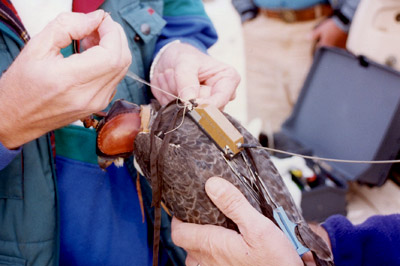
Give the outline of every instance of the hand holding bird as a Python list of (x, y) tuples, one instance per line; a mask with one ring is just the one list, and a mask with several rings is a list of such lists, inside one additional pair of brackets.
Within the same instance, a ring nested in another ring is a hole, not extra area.
[(270, 220), (254, 209), (237, 188), (227, 181), (221, 178), (213, 177), (206, 182), (205, 187), (207, 194), (216, 206), (228, 217), (238, 225), (240, 233), (220, 226), (210, 225), (201, 225), (183, 222), (174, 217), (172, 224), (172, 238), (175, 244), (185, 249), (188, 254), (186, 261), (186, 265), (191, 266), (200, 264), (201, 266), (214, 265), (304, 265), (288, 239), (278, 227)]

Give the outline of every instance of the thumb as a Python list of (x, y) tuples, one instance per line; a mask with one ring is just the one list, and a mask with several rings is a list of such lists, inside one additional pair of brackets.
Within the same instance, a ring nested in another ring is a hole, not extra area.
[(69, 12), (71, 13), (63, 13), (59, 15), (51, 22), (50, 22), (40, 34), (42, 38), (42, 43), (49, 43), (49, 49), (58, 53), (60, 49), (66, 47), (74, 40), (79, 40), (89, 35), (96, 30), (101, 23), (104, 17), (105, 13), (103, 10), (98, 10), (88, 14), (78, 13)]
[(244, 235), (251, 235), (255, 225), (259, 225), (265, 223), (266, 220), (273, 223), (267, 219), (254, 208), (250, 204), (241, 192), (233, 185), (229, 182), (222, 178), (212, 177), (206, 183), (205, 189), (207, 193), (210, 198), (218, 208), (238, 226), (240, 232)]
[(309, 35), (307, 36), (309, 40), (318, 40), (320, 37), (321, 33), (319, 27), (318, 27), (314, 29), (309, 33)]

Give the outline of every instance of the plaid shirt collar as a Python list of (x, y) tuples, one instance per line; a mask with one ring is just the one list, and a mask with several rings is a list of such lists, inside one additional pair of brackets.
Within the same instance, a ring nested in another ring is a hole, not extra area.
[[(23, 43), (27, 43), (29, 41), (30, 37), (27, 31), (23, 25), (19, 17), (17, 12), (12, 4), (9, 0), (0, 0), (0, 23), (1, 23), (14, 33), (21, 39)], [(88, 13), (97, 9), (105, 0), (74, 0), (73, 3), (73, 12), (79, 12)]]
[(28, 33), (22, 23), (14, 7), (10, 1), (8, 0), (0, 0), (0, 23), (1, 23), (18, 36), (23, 42), (23, 43), (27, 43), (28, 42), (30, 38)]

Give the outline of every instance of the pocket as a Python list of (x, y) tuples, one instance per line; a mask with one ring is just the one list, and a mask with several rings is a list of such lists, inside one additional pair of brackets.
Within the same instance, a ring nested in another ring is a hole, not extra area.
[(0, 255), (0, 266), (15, 266), (26, 265), (26, 260), (21, 258), (14, 257), (2, 255)]
[[(128, 39), (132, 55), (133, 62), (130, 67), (129, 70), (141, 77), (147, 79), (154, 53), (154, 49), (159, 35), (166, 24), (165, 20), (161, 17), (160, 13), (163, 7), (163, 1), (147, 1), (143, 3), (139, 3), (139, 1), (132, 1), (129, 4), (124, 6), (118, 10), (120, 17), (121, 23)], [(150, 90), (140, 83), (135, 81), (128, 77), (123, 80), (119, 85), (115, 99), (123, 98), (130, 101), (140, 104), (148, 103), (151, 96)]]
[(20, 153), (6, 167), (0, 171), (0, 199), (23, 199), (23, 182), (22, 159), (22, 153)]
[(129, 25), (145, 44), (149, 43), (153, 39), (158, 37), (161, 31), (166, 24), (166, 21), (156, 12), (154, 8), (149, 5), (142, 5), (137, 2), (133, 2), (119, 10), (119, 12), (123, 20)]

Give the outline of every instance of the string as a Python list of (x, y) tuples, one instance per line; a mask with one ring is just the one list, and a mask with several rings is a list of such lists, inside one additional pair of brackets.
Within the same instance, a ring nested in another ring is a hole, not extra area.
[(310, 156), (281, 150), (277, 149), (259, 146), (242, 144), (241, 147), (262, 149), (278, 153), (284, 154), (301, 157), (306, 159), (310, 159), (320, 161), (324, 161), (337, 162), (344, 163), (365, 164), (385, 164), (400, 163), (400, 160), (378, 160), (374, 161), (360, 160), (349, 160), (339, 159), (327, 158), (315, 156)]
[(189, 86), (184, 87), (178, 94), (177, 105), (177, 106), (182, 108), (188, 106), (188, 105), (190, 106), (190, 110), (192, 110), (192, 105), (187, 103), (188, 102), (183, 102), (186, 104), (183, 107), (179, 104), (178, 99), (183, 99), (180, 97), (182, 93), (186, 90), (190, 88), (192, 88), (196, 86), (196, 87), (200, 87), (201, 89), (202, 85), (191, 85)]
[[(366, 164), (385, 164), (400, 163), (400, 159), (398, 160), (378, 160), (374, 161), (360, 160), (347, 160), (341, 159), (327, 158), (315, 156), (310, 156), (281, 150), (277, 149), (259, 146), (252, 145), (242, 144), (242, 147), (262, 149), (274, 152), (288, 155), (301, 157), (306, 159), (310, 159), (320, 161), (338, 162), (343, 163)], [(160, 91), (172, 97), (185, 103), (184, 107), (183, 115), (184, 117), (187, 107), (192, 105), (191, 103), (180, 98), (180, 97), (166, 91), (156, 86), (151, 84), (138, 76), (134, 72), (128, 71), (126, 75), (131, 78), (150, 87)], [(177, 129), (183, 124), (184, 118), (183, 118), (179, 126), (165, 133), (165, 134), (169, 134)], [(180, 93), (184, 90), (192, 86), (187, 86), (189, 87), (184, 88)]]
[[(169, 131), (164, 133), (165, 135), (170, 133), (176, 130), (181, 127), (184, 121), (186, 110), (187, 108), (191, 109), (193, 108), (189, 107), (193, 105), (190, 102), (182, 100), (183, 99), (179, 97), (182, 92), (187, 89), (194, 86), (190, 86), (186, 87), (180, 91), (178, 96), (176, 96), (146, 81), (138, 76), (134, 73), (130, 71), (128, 71), (126, 75), (131, 78), (150, 87), (158, 90), (166, 94), (175, 98), (176, 98), (177, 102), (176, 104), (179, 108), (183, 108), (183, 116), (181, 121), (179, 125), (175, 128)], [(179, 105), (179, 101), (186, 103), (183, 106)]]
[(187, 106), (186, 104), (183, 108), (183, 116), (181, 121), (179, 125), (175, 128), (171, 130), (164, 133), (166, 135), (176, 130), (182, 126), (185, 118), (185, 114), (187, 107)]
[(178, 99), (176, 100), (181, 100), (183, 102), (187, 102), (181, 99), (177, 96), (162, 89), (154, 85), (153, 85), (141, 78), (131, 71), (128, 71), (126, 75), (127, 76), (133, 79), (150, 87), (160, 91), (172, 97)]
[[(126, 75), (134, 80), (146, 85), (150, 87), (160, 91), (176, 99), (177, 101), (177, 106), (181, 108), (189, 107), (189, 110), (192, 110), (193, 105), (190, 101), (184, 100), (179, 96), (183, 93), (182, 92), (189, 88), (196, 86), (200, 86), (201, 87), (203, 85), (194, 85), (188, 86), (182, 89), (177, 96), (162, 89), (152, 84), (141, 78), (131, 71), (128, 70), (127, 74)], [(179, 104), (179, 100), (180, 101), (184, 103), (184, 106), (183, 106)]]

